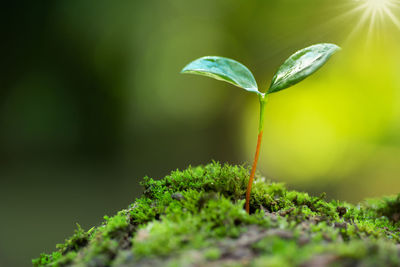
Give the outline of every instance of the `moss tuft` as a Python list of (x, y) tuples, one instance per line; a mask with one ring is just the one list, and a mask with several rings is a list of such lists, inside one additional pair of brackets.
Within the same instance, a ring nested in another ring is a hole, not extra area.
[(253, 186), (249, 216), (243, 209), (249, 171), (245, 166), (220, 165), (217, 161), (205, 166), (191, 167), (182, 171), (177, 170), (159, 181), (146, 177), (143, 182), (144, 194), (128, 207), (111, 217), (105, 216), (102, 224), (86, 232), (79, 225), (74, 235), (62, 244), (56, 246), (57, 250), (51, 254), (42, 254), (32, 261), (34, 266), (195, 266), (203, 265), (214, 266), (320, 266), (336, 265), (387, 266), (400, 266), (398, 243), (400, 243), (400, 196), (369, 200), (356, 206), (335, 200), (329, 202), (325, 200), (325, 195), (311, 196), (306, 193), (287, 190), (284, 184), (271, 182), (258, 175)]

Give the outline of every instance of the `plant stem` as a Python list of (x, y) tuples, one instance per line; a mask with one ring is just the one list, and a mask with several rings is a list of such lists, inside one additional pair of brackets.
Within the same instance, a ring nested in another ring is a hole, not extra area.
[(263, 95), (259, 97), (260, 103), (260, 111), (259, 128), (258, 137), (255, 155), (252, 167), (248, 185), (246, 193), (246, 201), (245, 208), (247, 213), (250, 213), (250, 198), (251, 190), (254, 178), (257, 165), (259, 157), (260, 150), (263, 133), (265, 108), (268, 99), (268, 95)]

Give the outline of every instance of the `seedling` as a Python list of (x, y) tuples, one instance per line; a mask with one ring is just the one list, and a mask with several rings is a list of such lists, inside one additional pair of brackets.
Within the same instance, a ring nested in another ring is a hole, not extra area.
[(303, 80), (315, 72), (327, 62), (332, 55), (340, 49), (337, 45), (324, 43), (310, 46), (301, 50), (290, 56), (278, 70), (274, 77), (268, 90), (264, 93), (258, 90), (257, 84), (253, 75), (247, 67), (236, 61), (228, 58), (213, 56), (208, 56), (200, 58), (188, 64), (180, 73), (196, 74), (210, 77), (230, 83), (245, 90), (258, 95), (260, 104), (260, 113), (258, 135), (256, 150), (248, 185), (246, 193), (246, 202), (245, 207), (248, 214), (250, 207), (250, 195), (256, 169), (260, 150), (263, 133), (265, 108), (267, 102), (270, 94), (277, 92), (290, 87)]

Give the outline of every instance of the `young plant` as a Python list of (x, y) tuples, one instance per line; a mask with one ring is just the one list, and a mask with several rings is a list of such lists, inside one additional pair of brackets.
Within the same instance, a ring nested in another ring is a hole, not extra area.
[(258, 135), (256, 150), (248, 185), (246, 195), (246, 202), (245, 207), (248, 214), (250, 210), (250, 194), (259, 156), (260, 149), (263, 133), (265, 107), (268, 100), (269, 94), (277, 92), (290, 87), (301, 81), (315, 72), (326, 63), (331, 56), (340, 49), (337, 45), (324, 43), (310, 46), (301, 50), (290, 56), (278, 70), (273, 78), (269, 89), (265, 92), (259, 91), (254, 77), (247, 67), (236, 61), (228, 58), (213, 56), (208, 56), (200, 58), (188, 64), (180, 73), (196, 74), (210, 77), (227, 82), (248, 91), (258, 95), (260, 104), (260, 113)]

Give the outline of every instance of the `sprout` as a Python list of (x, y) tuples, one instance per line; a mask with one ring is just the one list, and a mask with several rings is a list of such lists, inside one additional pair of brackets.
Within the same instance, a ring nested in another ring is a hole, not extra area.
[(277, 92), (290, 87), (303, 80), (315, 72), (326, 63), (331, 56), (340, 49), (336, 44), (323, 44), (317, 44), (303, 49), (290, 56), (281, 66), (273, 78), (269, 89), (264, 93), (259, 90), (257, 84), (253, 75), (247, 67), (237, 61), (227, 58), (215, 56), (208, 56), (200, 58), (188, 64), (181, 72), (206, 76), (210, 77), (230, 83), (245, 90), (258, 95), (260, 104), (260, 117), (259, 122), (258, 137), (255, 155), (250, 176), (246, 194), (246, 202), (245, 207), (248, 214), (250, 210), (250, 195), (256, 169), (260, 150), (263, 133), (265, 107), (268, 100), (269, 94)]

